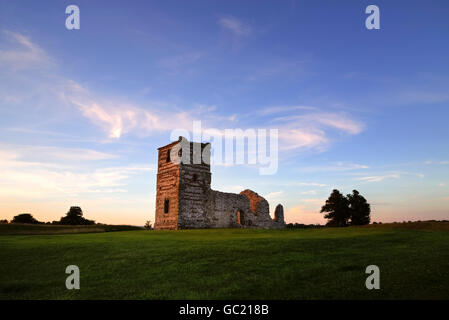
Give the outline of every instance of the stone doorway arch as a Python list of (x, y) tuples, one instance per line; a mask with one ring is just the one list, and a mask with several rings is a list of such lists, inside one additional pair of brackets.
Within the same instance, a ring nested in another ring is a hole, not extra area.
[(243, 222), (245, 222), (244, 211), (240, 209), (238, 209), (237, 212), (237, 223), (238, 225), (242, 225), (246, 224)]

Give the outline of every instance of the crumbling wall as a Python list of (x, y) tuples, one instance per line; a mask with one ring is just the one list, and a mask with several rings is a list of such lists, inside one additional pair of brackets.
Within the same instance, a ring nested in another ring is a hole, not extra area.
[(285, 225), (284, 217), (284, 213), (283, 206), (280, 204), (278, 204), (275, 209), (275, 213), (274, 214), (275, 216), (274, 221), (277, 225), (279, 227), (284, 227)]
[[(251, 215), (250, 205), (248, 199), (242, 195), (232, 193), (228, 193), (212, 190), (210, 194), (209, 208), (208, 213), (208, 218), (210, 226), (214, 228), (218, 228), (241, 227), (252, 223), (253, 218)], [(240, 210), (243, 217), (240, 224), (238, 222), (238, 211)]]
[(267, 200), (250, 190), (246, 190), (240, 193), (240, 194), (228, 193), (212, 190), (210, 196), (208, 215), (209, 219), (209, 225), (216, 228), (243, 227), (269, 228), (277, 226), (272, 219), (269, 213), (269, 205)]

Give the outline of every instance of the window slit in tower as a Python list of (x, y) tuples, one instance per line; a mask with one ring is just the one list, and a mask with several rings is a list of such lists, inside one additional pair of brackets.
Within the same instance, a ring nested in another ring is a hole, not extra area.
[(171, 149), (168, 149), (167, 154), (166, 161), (167, 163), (171, 161), (170, 155), (171, 151)]
[(164, 202), (164, 212), (166, 215), (169, 211), (169, 199), (165, 199)]

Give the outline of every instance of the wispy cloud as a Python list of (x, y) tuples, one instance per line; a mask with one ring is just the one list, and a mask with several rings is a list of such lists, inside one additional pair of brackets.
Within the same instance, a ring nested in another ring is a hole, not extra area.
[(119, 138), (124, 134), (132, 132), (139, 132), (145, 136), (154, 132), (160, 132), (167, 131), (179, 128), (190, 128), (192, 124), (193, 119), (189, 113), (185, 112), (175, 112), (171, 113), (164, 111), (149, 110), (145, 108), (128, 104), (120, 104), (109, 101), (101, 102), (97, 100), (87, 100), (81, 101), (78, 97), (72, 99), (73, 104), (77, 106), (83, 115), (85, 117), (104, 130), (110, 138)]
[(296, 186), (310, 186), (321, 187), (325, 187), (328, 185), (326, 184), (315, 182), (296, 182), (291, 185)]
[(310, 190), (308, 191), (304, 191), (299, 193), (299, 194), (304, 195), (313, 195), (317, 194), (317, 191), (315, 190)]
[(281, 150), (285, 151), (304, 148), (312, 148), (323, 149), (327, 145), (329, 141), (325, 134), (325, 132), (321, 130), (313, 129), (294, 128), (288, 127), (279, 127), (279, 137), (280, 141), (279, 146)]
[[(51, 57), (42, 49), (28, 38), (22, 35), (14, 33), (8, 33), (9, 39), (17, 45), (19, 49), (2, 50), (4, 62), (17, 54), (27, 61), (27, 67), (42, 67), (47, 74), (32, 82), (29, 86), (33, 86), (30, 91), (34, 91), (33, 102), (40, 94), (42, 99), (41, 104), (47, 106), (50, 99), (55, 107), (62, 105), (77, 111), (85, 118), (105, 132), (110, 139), (117, 139), (127, 134), (136, 134), (142, 136), (179, 129), (191, 130), (193, 120), (200, 119), (208, 123), (209, 127), (216, 126), (220, 128), (235, 127), (236, 115), (221, 115), (216, 112), (217, 107), (205, 109), (202, 105), (193, 106), (189, 111), (181, 111), (176, 105), (160, 102), (137, 103), (115, 96), (105, 96), (94, 92), (80, 83), (61, 75), (60, 67), (54, 65), (50, 68), (43, 66), (42, 61), (52, 61)], [(308, 106), (294, 106), (292, 107), (280, 107), (262, 110), (261, 116), (271, 115), (285, 111), (302, 111), (308, 113), (286, 117), (279, 117), (270, 123), (265, 124), (266, 128), (279, 128), (280, 150), (292, 150), (304, 148), (313, 148), (324, 151), (331, 141), (327, 130), (333, 129), (346, 134), (357, 134), (363, 130), (363, 124), (342, 113), (319, 112), (315, 108)], [(221, 25), (239, 35), (247, 35), (250, 31), (249, 27), (232, 17), (219, 19)], [(197, 60), (202, 55), (198, 53), (169, 59), (161, 64), (175, 68), (181, 65)], [(11, 99), (12, 94), (0, 91), (0, 96), (4, 99)], [(21, 66), (21, 59), (10, 61), (10, 64)], [(44, 91), (46, 96), (41, 96)]]
[[(150, 102), (144, 105), (131, 102), (119, 97), (102, 95), (94, 92), (78, 82), (61, 75), (61, 69), (55, 64), (48, 65), (54, 60), (49, 55), (29, 38), (21, 34), (10, 32), (5, 32), (10, 45), (0, 51), (0, 65), (10, 70), (10, 77), (17, 79), (19, 88), (15, 95), (10, 88), (2, 88), (5, 83), (0, 87), (0, 100), (7, 101), (22, 101), (28, 92), (32, 92), (29, 99), (33, 101), (33, 107), (44, 105), (48, 113), (51, 104), (56, 112), (63, 106), (71, 108), (72, 112), (77, 110), (87, 119), (106, 132), (109, 137), (117, 139), (123, 135), (131, 132), (146, 135), (156, 132), (168, 131), (179, 128), (189, 129), (194, 118), (195, 108), (190, 111), (181, 111), (173, 104), (157, 102)], [(34, 69), (39, 70), (38, 74), (33, 73)], [(28, 79), (25, 84), (23, 79)], [(201, 114), (205, 114), (204, 109)]]
[(88, 193), (99, 193), (126, 192), (126, 180), (139, 172), (153, 170), (153, 168), (147, 167), (117, 167), (91, 170), (86, 172), (76, 172), (68, 170), (52, 170), (41, 165), (23, 170), (23, 167), (18, 168), (10, 164), (6, 169), (4, 164), (0, 164), (3, 173), (0, 179), (0, 196), (13, 196), (25, 200), (36, 198), (50, 198), (71, 196), (72, 197)]
[(68, 148), (48, 146), (10, 145), (2, 144), (4, 145), (0, 145), (0, 154), (3, 161), (9, 160), (20, 161), (24, 164), (34, 162), (44, 161), (47, 163), (78, 163), (81, 161), (94, 161), (107, 160), (117, 158), (117, 156), (113, 154), (98, 151), (90, 149), (76, 148)]
[(292, 112), (300, 110), (317, 110), (317, 108), (312, 106), (270, 106), (272, 107), (267, 107), (257, 111), (258, 116), (259, 115), (269, 115), (276, 114), (284, 112)]
[(306, 166), (298, 168), (297, 170), (303, 172), (337, 172), (344, 171), (361, 170), (371, 168), (367, 165), (355, 163), (339, 162), (335, 162), (337, 163), (332, 163), (328, 165), (314, 166)]
[(381, 175), (377, 175), (365, 176), (356, 178), (356, 180), (360, 181), (371, 182), (380, 182), (389, 179), (398, 179), (404, 176), (412, 176), (417, 177), (421, 179), (425, 177), (425, 175), (421, 173), (409, 172), (401, 171), (397, 171), (395, 172), (389, 172)]
[(238, 19), (234, 17), (228, 16), (230, 17), (224, 17), (220, 18), (218, 22), (220, 26), (230, 31), (236, 35), (239, 36), (247, 36), (251, 35), (252, 31), (252, 30), (249, 26)]
[(438, 160), (426, 160), (425, 163), (427, 165), (445, 165), (449, 164), (449, 161), (443, 160), (445, 161), (440, 160), (436, 161)]
[(284, 192), (282, 191), (275, 191), (277, 192), (272, 192), (267, 194), (265, 197), (266, 199), (270, 200), (274, 199), (278, 199), (279, 197), (283, 195)]
[(16, 71), (22, 69), (38, 67), (42, 68), (43, 66), (47, 67), (53, 64), (53, 60), (46, 54), (47, 53), (34, 43), (27, 37), (19, 33), (3, 30), (2, 33), (4, 37), (9, 42), (10, 46), (0, 49), (0, 66), (12, 69)]
[(316, 106), (281, 106), (262, 109), (260, 116), (272, 116), (286, 112), (288, 112), (288, 115), (275, 117), (271, 120), (271, 126), (279, 129), (279, 145), (280, 149), (286, 151), (305, 148), (312, 148), (321, 151), (325, 151), (332, 141), (329, 132), (333, 130), (343, 134), (354, 135), (358, 134), (363, 131), (365, 127), (363, 123), (342, 112), (329, 112), (321, 111)]
[(293, 115), (282, 117), (275, 118), (274, 121), (277, 121), (291, 123), (300, 123), (306, 126), (310, 126), (314, 124), (317, 124), (337, 129), (350, 134), (357, 134), (364, 130), (364, 125), (359, 121), (353, 119), (344, 113), (318, 112), (316, 113), (309, 113), (298, 115)]
[(387, 179), (399, 179), (401, 175), (397, 174), (388, 174), (386, 175), (368, 176), (364, 177), (360, 177), (356, 179), (356, 180), (368, 182), (380, 182)]
[[(147, 171), (154, 171), (154, 166), (140, 165), (116, 166), (90, 169), (86, 167), (80, 168), (79, 161), (94, 161), (110, 159), (111, 155), (89, 150), (34, 146), (30, 147), (20, 146), (11, 151), (11, 146), (0, 148), (0, 170), (2, 174), (0, 178), (0, 196), (8, 196), (15, 197), (25, 200), (40, 198), (75, 196), (85, 193), (97, 193), (126, 192), (126, 180), (139, 173)], [(41, 152), (35, 157), (30, 157), (33, 152)], [(73, 165), (73, 161), (78, 161), (78, 166)], [(74, 158), (69, 162), (69, 157)]]

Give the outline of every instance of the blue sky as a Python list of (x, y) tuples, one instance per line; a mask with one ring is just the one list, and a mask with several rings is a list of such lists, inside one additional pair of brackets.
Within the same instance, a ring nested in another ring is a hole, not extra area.
[[(237, 193), (249, 187), (269, 199), (271, 211), (278, 202), (284, 205), (287, 222), (323, 223), (319, 209), (334, 187), (347, 194), (356, 188), (372, 203), (372, 221), (393, 221), (449, 218), (449, 110), (449, 26), (447, 1), (133, 1), (4, 1), (0, 3), (0, 183), (0, 217), (10, 219), (20, 212), (31, 212), (40, 220), (58, 219), (72, 205), (80, 205), (88, 218), (107, 223), (143, 224), (147, 220), (154, 220), (156, 148), (168, 143), (172, 129), (190, 128), (193, 120), (200, 120), (204, 128), (277, 128), (279, 132), (279, 171), (273, 176), (259, 176), (256, 166), (213, 166), (212, 185), (214, 189)], [(71, 4), (80, 6), (81, 30), (67, 30), (65, 8)], [(380, 30), (367, 30), (365, 8), (374, 3), (380, 8)]]

